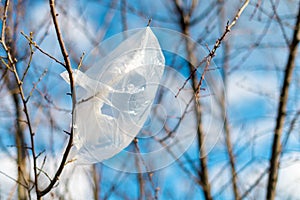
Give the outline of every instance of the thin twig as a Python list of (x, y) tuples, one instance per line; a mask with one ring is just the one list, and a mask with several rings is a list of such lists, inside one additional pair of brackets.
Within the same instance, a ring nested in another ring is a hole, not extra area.
[(79, 63), (77, 68), (79, 71), (82, 65), (83, 59), (85, 55), (85, 53), (83, 52), (81, 57), (80, 58)]
[(245, 199), (249, 194), (262, 180), (267, 173), (268, 172), (268, 168), (266, 169), (265, 169), (255, 181), (241, 196), (241, 198), (239, 200)]
[(22, 186), (27, 189), (28, 187), (22, 183), (12, 177), (5, 173), (1, 171), (0, 170), (0, 174), (1, 174), (12, 180)]
[(278, 23), (284, 39), (287, 46), (291, 43), (290, 42), (287, 35), (283, 25), (283, 23), (280, 17), (277, 12), (277, 8), (276, 5), (273, 0), (270, 0), (272, 7), (272, 11), (273, 11), (276, 18), (276, 20)]
[[(233, 191), (235, 200), (241, 199), (240, 198), (240, 193), (238, 187), (238, 175), (236, 169), (236, 167), (235, 156), (231, 139), (231, 133), (228, 116), (226, 111), (226, 98), (225, 96), (226, 90), (225, 92), (225, 93), (222, 93), (219, 103), (221, 105), (222, 115), (224, 118), (224, 134), (226, 147), (229, 159), (230, 166), (231, 170), (231, 174), (232, 178), (231, 177), (232, 187)], [(228, 56), (230, 49), (229, 43), (228, 41), (224, 41), (223, 50), (223, 58), (224, 58), (222, 67), (224, 71), (223, 75), (224, 87), (226, 89), (227, 83), (227, 74), (229, 66), (229, 56)], [(219, 14), (220, 12), (219, 18), (220, 16), (220, 21), (222, 21), (221, 25), (222, 27), (224, 26), (223, 22), (224, 16), (224, 8), (220, 10)], [(224, 1), (219, 1), (220, 3), (220, 7), (224, 7)]]
[[(201, 76), (201, 79), (204, 78), (208, 68), (212, 59), (215, 55), (216, 51), (220, 46), (222, 42), (225, 38), (227, 34), (231, 31), (232, 27), (236, 24), (242, 13), (250, 2), (250, 0), (245, 0), (243, 4), (239, 10), (237, 12), (233, 20), (232, 20), (230, 24), (228, 20), (228, 22), (224, 32), (223, 33), (220, 38), (217, 39), (215, 43), (213, 48), (207, 56), (200, 61), (198, 65), (192, 72), (192, 73), (196, 73), (197, 69), (198, 68), (204, 63), (206, 62), (207, 63)], [(184, 88), (188, 81), (192, 78), (192, 74), (190, 74), (186, 81), (183, 85), (179, 90), (176, 95), (176, 97), (178, 96), (180, 91)], [(200, 79), (201, 84), (196, 88), (201, 88), (202, 81)]]
[(39, 173), (43, 173), (51, 182), (51, 177), (46, 173), (48, 172), (46, 172), (42, 169), (38, 168), (38, 170), (41, 172)]
[[(21, 79), (22, 83), (23, 82), (26, 76), (31, 65), (32, 59), (34, 53), (31, 42), (29, 42), (30, 51), (29, 60), (26, 68), (24, 73), (23, 74), (22, 78)], [(32, 41), (33, 34), (34, 33), (30, 32), (30, 38)]]
[[(145, 195), (145, 183), (143, 178), (143, 174), (141, 170), (141, 163), (139, 161), (139, 156), (136, 156), (135, 159), (135, 164), (138, 170), (137, 177), (138, 178), (139, 190), (138, 198), (139, 200), (143, 200), (143, 198)], [(135, 137), (133, 141), (137, 155), (140, 155), (140, 149), (138, 145), (138, 139), (136, 138)]]
[[(192, 97), (189, 103), (190, 104), (191, 102), (195, 102), (196, 117), (197, 123), (197, 132), (198, 146), (199, 162), (199, 168), (198, 173), (199, 179), (202, 183), (202, 187), (204, 195), (206, 200), (212, 200), (211, 189), (210, 183), (209, 180), (209, 174), (207, 166), (207, 160), (206, 151), (204, 147), (203, 149), (204, 134), (202, 122), (202, 118), (201, 105), (197, 100), (195, 97)], [(190, 41), (186, 39), (185, 41), (186, 45), (186, 49), (190, 63), (189, 62), (190, 77), (192, 81), (192, 85), (195, 92), (196, 92), (197, 84), (197, 74), (195, 73), (198, 67), (194, 67), (191, 63), (195, 63), (196, 58), (193, 52), (194, 48)], [(177, 12), (180, 17), (180, 23), (182, 31), (185, 35), (190, 36), (189, 29), (190, 18), (189, 15), (186, 15), (178, 0), (177, 0), (175, 1), (174, 1)], [(179, 93), (182, 88), (183, 90), (184, 84), (183, 86), (178, 92), (176, 95), (177, 97)], [(187, 83), (187, 79), (185, 83)]]
[(21, 32), (22, 35), (28, 40), (30, 44), (34, 46), (34, 47), (40, 51), (40, 52), (48, 57), (58, 63), (64, 67), (66, 67), (66, 65), (57, 59), (53, 56), (48, 53), (41, 48), (37, 44), (32, 38), (27, 36), (24, 32)]
[(28, 102), (30, 98), (33, 94), (34, 91), (36, 90), (37, 86), (41, 81), (46, 74), (48, 70), (46, 68), (43, 73), (41, 75), (36, 83), (34, 83), (32, 88), (27, 98), (26, 97), (26, 102)]

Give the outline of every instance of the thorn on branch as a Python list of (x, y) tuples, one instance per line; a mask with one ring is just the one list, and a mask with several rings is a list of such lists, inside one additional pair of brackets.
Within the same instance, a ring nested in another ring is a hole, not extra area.
[(65, 130), (63, 130), (63, 132), (70, 136), (71, 134), (71, 133)]
[(72, 159), (68, 161), (64, 164), (66, 165), (70, 163), (74, 162), (78, 159)]
[(149, 27), (152, 21), (152, 18), (149, 18), (148, 22), (147, 27)]
[(229, 27), (230, 23), (229, 19), (227, 22), (227, 27)]
[(81, 68), (84, 56), (85, 56), (85, 52), (83, 52), (81, 58), (80, 56), (80, 61), (77, 68), (79, 70)]

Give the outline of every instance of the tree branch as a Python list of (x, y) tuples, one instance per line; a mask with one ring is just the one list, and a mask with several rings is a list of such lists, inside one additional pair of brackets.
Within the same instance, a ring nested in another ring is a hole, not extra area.
[[(27, 125), (29, 130), (30, 136), (31, 150), (33, 159), (34, 177), (34, 185), (36, 189), (37, 193), (38, 191), (38, 178), (35, 148), (34, 136), (35, 134), (33, 131), (30, 118), (26, 100), (25, 95), (23, 89), (23, 83), (21, 80), (17, 71), (16, 64), (17, 60), (11, 52), (9, 47), (7, 46), (6, 41), (6, 33), (5, 33), (7, 26), (6, 19), (7, 21), (7, 14), (10, 1), (6, 0), (3, 13), (2, 27), (1, 32), (1, 44), (6, 53), (8, 61), (7, 60), (6, 66), (9, 66), (9, 68), (12, 72), (14, 76), (16, 82), (16, 86), (18, 89), (18, 93), (20, 96), (22, 101), (23, 107), (23, 111), (25, 115), (27, 121)], [(19, 100), (15, 99), (15, 103)], [(14, 98), (18, 98), (15, 95)], [(21, 148), (23, 147), (19, 147), (17, 148)]]
[[(210, 51), (208, 55), (201, 60), (196, 68), (192, 71), (190, 75), (184, 83), (182, 87), (180, 88), (175, 96), (177, 97), (182, 89), (184, 88), (187, 83), (192, 77), (196, 72), (198, 67), (199, 67), (204, 63), (206, 62), (206, 65), (202, 74), (201, 77), (200, 81), (197, 87), (198, 89), (196, 90), (199, 90), (201, 88), (202, 82), (209, 67), (211, 61), (215, 55), (216, 51), (220, 46), (222, 42), (225, 38), (227, 34), (231, 31), (232, 27), (236, 24), (242, 13), (250, 2), (250, 0), (245, 0), (243, 4), (239, 10), (237, 12), (235, 16), (231, 22), (228, 21), (227, 26), (226, 24), (225, 30), (221, 36), (221, 37), (217, 39), (212, 50)], [(181, 23), (185, 23), (185, 19), (181, 19)], [(183, 13), (183, 11), (178, 10), (179, 14)], [(177, 10), (179, 6), (176, 6)]]
[(75, 84), (73, 76), (71, 64), (62, 36), (60, 28), (58, 24), (57, 16), (58, 16), (55, 9), (55, 1), (53, 0), (49, 0), (50, 10), (55, 29), (61, 52), (63, 56), (65, 64), (65, 68), (67, 71), (69, 76), (70, 84), (70, 88), (72, 96), (72, 122), (69, 140), (62, 159), (58, 169), (54, 177), (50, 183), (44, 190), (39, 192), (37, 196), (41, 197), (48, 193), (53, 188), (55, 184), (58, 180), (63, 170), (73, 143), (73, 138), (74, 112), (76, 103)]
[[(228, 154), (231, 171), (232, 179), (231, 178), (233, 193), (234, 193), (234, 197), (236, 200), (240, 199), (240, 195), (238, 187), (238, 177), (236, 168), (235, 155), (234, 155), (232, 143), (231, 138), (231, 134), (230, 125), (227, 113), (226, 100), (226, 95), (225, 97), (227, 87), (227, 83), (229, 64), (229, 56), (230, 48), (229, 43), (228, 41), (224, 41), (223, 50), (223, 71), (224, 69), (223, 78), (225, 93), (222, 93), (222, 96), (220, 100), (221, 110), (222, 108), (222, 114), (224, 118), (224, 134), (227, 151)], [(223, 19), (225, 18), (224, 13), (225, 15), (224, 9), (226, 8), (221, 9), (224, 5), (224, 1), (223, 0), (219, 0), (220, 12), (219, 16), (222, 23), (220, 24), (222, 29), (223, 28), (225, 24)]]
[[(278, 178), (279, 167), (280, 163), (281, 143), (281, 136), (283, 131), (284, 123), (286, 116), (287, 103), (288, 99), (289, 87), (292, 77), (293, 71), (295, 67), (295, 62), (297, 54), (298, 45), (300, 38), (300, 10), (298, 14), (294, 32), (293, 37), (292, 43), (290, 45), (290, 51), (287, 63), (285, 69), (284, 80), (280, 96), (277, 117), (276, 122), (276, 126), (274, 132), (274, 136), (272, 150), (272, 154), (270, 160), (269, 176), (268, 180), (267, 195), (267, 200), (274, 200), (276, 192), (276, 186)], [(300, 1), (299, 3), (299, 9), (300, 7)]]
[[(210, 200), (212, 199), (210, 182), (209, 181), (209, 177), (207, 165), (207, 157), (205, 148), (203, 148), (204, 142), (204, 134), (202, 120), (202, 107), (199, 101), (197, 101), (197, 98), (193, 98), (193, 99), (195, 103), (195, 107), (197, 118), (197, 136), (198, 140), (199, 160), (200, 164), (198, 172), (199, 178), (201, 180), (202, 184), (202, 188), (204, 193), (205, 199)], [(193, 84), (192, 85), (195, 92), (198, 90), (196, 89), (198, 84), (197, 80), (198, 80), (196, 73), (194, 73), (196, 68), (190, 63), (195, 63), (196, 58), (193, 52), (193, 46), (187, 39), (186, 41), (186, 50), (190, 61), (189, 64), (189, 68), (191, 76), (190, 76)], [(175, 1), (174, 1), (177, 12), (180, 17), (180, 24), (182, 31), (185, 35), (190, 36), (189, 27), (190, 29), (189, 23), (190, 25), (190, 17), (188, 14), (186, 15), (180, 5), (179, 1), (177, 0)]]

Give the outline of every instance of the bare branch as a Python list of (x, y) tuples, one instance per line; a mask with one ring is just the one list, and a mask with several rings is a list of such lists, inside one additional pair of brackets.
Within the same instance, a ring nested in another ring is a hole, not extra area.
[(55, 184), (58, 180), (63, 170), (73, 143), (73, 128), (74, 112), (76, 103), (75, 84), (73, 76), (73, 73), (70, 60), (63, 40), (60, 28), (58, 24), (57, 16), (58, 16), (55, 9), (55, 1), (53, 0), (49, 0), (50, 9), (52, 18), (54, 25), (58, 41), (60, 46), (61, 52), (64, 58), (65, 63), (65, 67), (68, 73), (70, 82), (70, 88), (72, 96), (72, 122), (70, 135), (69, 140), (62, 159), (58, 169), (56, 172), (54, 177), (48, 186), (42, 191), (38, 192), (38, 196), (39, 198), (43, 196), (49, 192), (53, 188)]
[(96, 164), (93, 164), (92, 167), (91, 171), (93, 179), (93, 190), (94, 200), (99, 200), (99, 194), (100, 190), (99, 179), (100, 181), (99, 175)]
[(51, 59), (58, 63), (64, 67), (66, 67), (66, 65), (57, 59), (53, 56), (48, 53), (41, 48), (37, 44), (34, 40), (33, 42), (33, 38), (31, 36), (29, 37), (23, 32), (20, 33), (29, 41), (30, 46), (32, 45), (42, 53), (47, 56)]
[[(198, 98), (192, 98), (191, 101), (194, 100), (195, 104), (196, 115), (197, 125), (197, 132), (199, 157), (200, 167), (199, 165), (200, 170), (198, 170), (198, 176), (202, 183), (202, 186), (205, 197), (207, 200), (211, 200), (212, 199), (210, 182), (209, 183), (209, 178), (207, 164), (207, 159), (206, 152), (204, 147), (204, 134), (202, 120), (202, 108), (200, 102), (196, 99)], [(196, 93), (197, 83), (196, 68), (191, 64), (190, 63), (194, 63), (195, 59), (196, 59), (194, 54), (193, 51), (193, 47), (191, 43), (187, 40), (186, 41), (186, 50), (190, 61), (189, 65), (190, 76), (192, 80), (193, 84), (193, 88)], [(184, 14), (184, 12), (180, 5), (179, 1), (178, 0), (174, 1), (177, 12), (180, 17), (180, 25), (183, 33), (188, 36), (190, 35), (189, 30), (190, 19), (189, 15)]]
[[(6, 53), (8, 59), (8, 63), (7, 64), (12, 71), (19, 91), (18, 93), (22, 100), (23, 106), (23, 111), (26, 117), (28, 129), (29, 129), (30, 136), (31, 150), (33, 159), (34, 171), (34, 183), (36, 190), (37, 192), (38, 190), (38, 181), (36, 157), (35, 149), (34, 134), (32, 127), (28, 109), (26, 100), (23, 89), (23, 84), (19, 77), (19, 75), (17, 71), (16, 66), (17, 59), (13, 57), (13, 56), (8, 47), (6, 43), (6, 37), (5, 33), (6, 27), (6, 23), (7, 13), (9, 5), (9, 0), (6, 0), (4, 10), (4, 14), (2, 26), (1, 40), (1, 44), (3, 47)], [(17, 98), (16, 96), (13, 97)]]
[[(297, 54), (298, 46), (300, 38), (300, 10), (298, 13), (297, 20), (294, 31), (293, 39), (290, 45), (290, 51), (287, 63), (285, 69), (283, 86), (282, 87), (279, 102), (277, 117), (276, 122), (276, 126), (274, 132), (274, 136), (272, 150), (272, 154), (270, 160), (269, 176), (268, 180), (267, 197), (268, 200), (274, 200), (276, 192), (276, 186), (278, 178), (279, 167), (280, 163), (281, 145), (281, 136), (283, 131), (284, 123), (286, 116), (287, 102), (288, 100), (289, 88), (295, 66), (295, 62)], [(300, 7), (300, 1), (299, 3), (299, 9)]]
[[(197, 87), (198, 89), (201, 88), (202, 80), (203, 82), (202, 78), (204, 78), (207, 71), (210, 65), (211, 60), (212, 60), (215, 55), (216, 51), (220, 46), (222, 42), (225, 38), (227, 34), (231, 31), (232, 27), (237, 23), (237, 21), (240, 17), (240, 16), (247, 6), (249, 4), (250, 0), (245, 0), (243, 4), (239, 10), (237, 12), (234, 18), (231, 22), (228, 22), (224, 32), (223, 33), (220, 38), (217, 39), (215, 43), (213, 48), (207, 56), (200, 61), (197, 67), (193, 70), (188, 78), (182, 87), (181, 87), (176, 95), (177, 97), (179, 94), (180, 90), (182, 90), (190, 79), (192, 78), (192, 74), (196, 73), (198, 67), (199, 67), (204, 63), (206, 63), (206, 65), (203, 72), (201, 76), (201, 79)], [(181, 23), (185, 23), (183, 19), (182, 18)], [(179, 10), (179, 13), (183, 13), (183, 12)]]
[[(224, 93), (222, 93), (222, 98), (220, 99), (220, 103), (222, 111), (222, 115), (224, 118), (224, 133), (226, 146), (231, 170), (232, 182), (232, 187), (235, 199), (237, 200), (240, 199), (240, 195), (238, 187), (238, 175), (236, 169), (236, 163), (235, 156), (233, 151), (233, 147), (231, 139), (231, 131), (229, 123), (228, 114), (227, 116), (226, 98)], [(227, 74), (229, 66), (229, 56), (230, 48), (229, 43), (228, 41), (224, 41), (223, 50), (223, 59), (224, 57), (223, 64), (224, 73), (223, 78), (224, 84), (224, 88), (227, 88)], [(225, 7), (221, 9), (219, 17), (220, 17), (220, 21), (222, 21), (221, 25), (223, 28), (224, 24), (224, 20), (223, 22), (224, 16), (224, 11)], [(220, 5), (218, 6), (224, 6), (224, 1), (221, 0), (219, 1)]]
[(33, 94), (34, 91), (36, 90), (37, 86), (41, 81), (46, 74), (48, 70), (46, 68), (39, 78), (36, 83), (34, 83), (32, 88), (27, 98), (26, 97), (26, 102), (28, 102), (30, 98)]
[(12, 177), (5, 173), (1, 171), (0, 170), (0, 174), (1, 174), (12, 180), (22, 186), (26, 188), (27, 190), (28, 187), (22, 183)]

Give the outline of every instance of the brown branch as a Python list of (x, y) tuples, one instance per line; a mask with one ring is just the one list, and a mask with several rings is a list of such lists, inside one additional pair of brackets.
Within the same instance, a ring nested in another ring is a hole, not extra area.
[[(233, 192), (236, 200), (240, 199), (240, 196), (238, 188), (236, 166), (235, 161), (235, 157), (233, 152), (233, 148), (231, 143), (230, 134), (230, 130), (228, 120), (226, 115), (225, 117), (224, 123), (225, 135), (225, 141), (229, 158), (230, 165), (231, 169), (232, 181)], [(223, 109), (226, 113), (225, 108), (223, 108)], [(227, 115), (225, 113), (223, 114)]]
[[(143, 200), (143, 198), (145, 195), (145, 183), (143, 177), (143, 175), (141, 169), (141, 163), (139, 162), (139, 158), (137, 155), (135, 158), (135, 164), (138, 170), (137, 176), (139, 189), (138, 194), (138, 198), (139, 200)], [(140, 149), (138, 145), (138, 139), (136, 138), (134, 138), (133, 142), (135, 149), (135, 150), (138, 155), (140, 155)]]
[[(232, 188), (233, 190), (234, 196), (236, 200), (240, 199), (240, 195), (238, 187), (238, 180), (236, 168), (235, 156), (233, 150), (231, 138), (231, 133), (228, 116), (227, 114), (226, 101), (226, 96), (225, 98), (226, 90), (224, 94), (223, 92), (222, 94), (222, 98), (220, 99), (220, 103), (222, 111), (222, 115), (224, 118), (224, 128), (225, 140), (231, 171)], [(229, 43), (228, 41), (224, 41), (223, 52), (224, 57), (223, 64), (224, 73), (223, 77), (224, 85), (225, 91), (226, 89), (227, 83), (227, 74), (229, 66), (229, 56), (230, 48)], [(223, 22), (224, 16), (224, 9), (226, 8), (222, 9), (220, 7), (220, 15), (219, 15), (222, 27), (224, 26)], [(219, 2), (219, 6), (222, 7), (224, 6), (224, 1), (220, 0)]]
[[(273, 0), (270, 0), (272, 6), (272, 10), (274, 14), (274, 15), (276, 18), (276, 20), (278, 23), (284, 39), (287, 46), (288, 46), (290, 42), (286, 33), (284, 27), (283, 23), (278, 13), (277, 12), (277, 7), (274, 2)], [(279, 3), (278, 1), (277, 4)]]
[(79, 63), (77, 67), (78, 70), (81, 68), (82, 64), (85, 54), (83, 51), (81, 58), (80, 56), (80, 58)]
[(135, 150), (138, 156), (135, 157), (136, 167), (137, 165), (138, 171), (138, 175), (137, 173), (139, 185), (139, 199), (145, 199), (143, 198), (144, 196), (147, 200), (146, 189), (145, 190), (146, 183), (144, 178), (143, 180), (143, 174), (141, 170), (141, 164), (145, 167), (146, 171), (147, 172), (145, 172), (148, 178), (152, 188), (154, 192), (154, 197), (151, 196), (151, 199), (157, 199), (157, 186), (156, 188), (152, 178), (154, 173), (149, 170), (142, 156), (140, 156), (141, 154), (140, 148), (138, 144), (138, 139), (136, 138), (135, 137), (133, 141), (135, 148)]
[(255, 181), (248, 189), (244, 192), (239, 200), (245, 199), (250, 193), (262, 180), (267, 173), (268, 171), (268, 169), (265, 169)]
[[(29, 59), (27, 66), (24, 73), (23, 74), (22, 78), (21, 79), (22, 83), (23, 82), (26, 76), (31, 65), (32, 59), (34, 53), (31, 43), (29, 43), (30, 52)], [(31, 31), (30, 35), (30, 39), (32, 39), (32, 37), (33, 33)]]
[(53, 56), (48, 53), (41, 48), (39, 47), (41, 46), (37, 45), (38, 44), (34, 41), (33, 40), (32, 36), (30, 36), (30, 37), (25, 34), (26, 33), (21, 32), (21, 33), (29, 42), (31, 48), (31, 44), (32, 45), (37, 49), (43, 54), (45, 55), (56, 62), (65, 67), (67, 66), (62, 62), (57, 59)]
[[(284, 123), (286, 116), (287, 103), (288, 99), (289, 88), (292, 77), (293, 71), (295, 67), (295, 62), (297, 54), (299, 39), (300, 41), (300, 10), (298, 14), (294, 32), (293, 37), (292, 43), (290, 45), (290, 51), (287, 63), (285, 69), (284, 80), (280, 96), (277, 117), (276, 122), (276, 126), (274, 132), (274, 136), (272, 150), (272, 154), (270, 160), (269, 176), (268, 180), (267, 195), (267, 200), (274, 200), (276, 192), (276, 186), (278, 178), (279, 167), (280, 163), (281, 141), (281, 136), (283, 131)], [(300, 1), (299, 3), (299, 9), (300, 7)]]
[[(198, 171), (199, 179), (201, 180), (202, 184), (202, 188), (204, 193), (205, 199), (210, 200), (212, 199), (210, 181), (209, 183), (209, 178), (207, 164), (207, 160), (206, 151), (204, 147), (203, 149), (204, 141), (204, 134), (202, 120), (202, 110), (201, 105), (197, 98), (193, 98), (194, 102), (195, 102), (195, 106), (197, 118), (197, 127), (198, 145), (200, 166), (201, 172), (200, 170)], [(195, 56), (193, 52), (193, 46), (190, 41), (186, 40), (186, 49), (188, 56), (190, 62), (189, 63), (189, 68), (193, 84), (193, 88), (196, 93), (197, 83), (197, 77), (195, 68), (191, 63), (195, 63), (194, 61), (196, 60)], [(183, 9), (182, 9), (178, 0), (174, 1), (177, 12), (180, 17), (180, 24), (183, 34), (187, 35), (188, 36), (190, 35), (189, 30), (190, 16), (185, 14), (184, 13)]]
[(175, 152), (173, 152), (167, 144), (166, 142), (162, 141), (157, 137), (155, 135), (154, 140), (156, 141), (164, 148), (166, 149), (168, 153), (172, 156), (172, 158), (176, 159), (176, 163), (180, 168), (186, 175), (188, 177), (196, 184), (201, 185), (199, 186), (203, 187), (203, 184), (201, 180), (197, 177), (192, 174), (181, 160), (176, 156)]
[(245, 0), (243, 4), (239, 10), (237, 12), (233, 20), (229, 23), (229, 20), (224, 31), (220, 38), (218, 38), (214, 45), (213, 49), (210, 51), (209, 55), (202, 60), (198, 66), (199, 68), (206, 59), (206, 65), (203, 72), (201, 76), (201, 79), (197, 87), (197, 91), (199, 92), (200, 87), (201, 89), (202, 82), (209, 67), (211, 61), (215, 55), (216, 51), (220, 46), (222, 42), (225, 38), (227, 34), (231, 31), (232, 27), (236, 24), (242, 13), (250, 2), (250, 0)]
[(76, 103), (75, 84), (73, 76), (71, 64), (62, 36), (60, 28), (58, 24), (57, 16), (58, 16), (55, 9), (55, 4), (54, 0), (49, 0), (50, 10), (55, 29), (60, 48), (65, 62), (65, 67), (68, 73), (70, 82), (70, 88), (72, 96), (72, 122), (69, 140), (62, 159), (58, 169), (57, 170), (54, 176), (54, 177), (48, 186), (42, 191), (38, 191), (38, 197), (40, 198), (46, 194), (51, 191), (55, 184), (58, 180), (63, 170), (73, 143), (73, 132), (74, 116), (74, 112)]
[(28, 102), (31, 97), (32, 96), (34, 91), (36, 90), (37, 86), (41, 81), (46, 74), (48, 70), (46, 68), (39, 78), (36, 83), (33, 83), (33, 86), (29, 94), (26, 99), (26, 102)]
[[(236, 23), (242, 13), (245, 9), (249, 3), (249, 0), (245, 0), (243, 4), (236, 14), (234, 18), (230, 23), (228, 22), (224, 31), (220, 38), (217, 39), (215, 43), (213, 48), (205, 58), (200, 61), (197, 67), (190, 66), (190, 75), (183, 85), (179, 90), (175, 97), (179, 96), (179, 93), (185, 86), (190, 79), (192, 80), (194, 89), (197, 97), (200, 92), (201, 87), (207, 71), (208, 71), (211, 61), (215, 55), (216, 51), (220, 46), (226, 35), (230, 32), (232, 28)], [(203, 127), (201, 117), (201, 107), (200, 102), (199, 103), (196, 98), (196, 109), (198, 125), (198, 139), (200, 158), (200, 165), (201, 171), (199, 174), (201, 181), (202, 181), (204, 194), (206, 199), (212, 199), (210, 189), (210, 185), (208, 175), (207, 162), (207, 158), (205, 148), (202, 147), (204, 139)], [(178, 1), (175, 1), (175, 6), (177, 10), (177, 13), (181, 16), (180, 21), (181, 27), (184, 34), (189, 35), (190, 16), (185, 14)], [(232, 148), (229, 148), (230, 155), (231, 166), (233, 166), (232, 170), (234, 179), (236, 182), (236, 175), (234, 166), (235, 166), (234, 158), (232, 152)], [(204, 70), (201, 75), (199, 83), (197, 82), (196, 71), (203, 63), (206, 63)], [(195, 59), (193, 53), (192, 54), (193, 49), (192, 45), (187, 41), (187, 52), (190, 59), (191, 60)], [(229, 139), (227, 136), (227, 147), (231, 147)], [(235, 197), (239, 198), (238, 192), (235, 192)], [(234, 190), (237, 191), (236, 183), (235, 185)]]
[(99, 193), (100, 195), (99, 191), (100, 193), (99, 188), (100, 188), (99, 181), (100, 178), (99, 175), (96, 164), (94, 164), (93, 163), (92, 168), (91, 172), (92, 170), (93, 184), (94, 182), (93, 188), (93, 192), (94, 200), (99, 200)]
[(2, 23), (1, 35), (1, 39), (2, 43), (4, 42), (5, 44), (5, 33), (6, 29), (7, 15), (9, 4), (9, 0), (6, 0), (5, 2), (3, 14)]
[[(216, 51), (220, 46), (222, 42), (225, 38), (227, 34), (231, 31), (232, 27), (236, 24), (242, 13), (250, 2), (250, 0), (245, 0), (243, 4), (236, 14), (232, 21), (229, 24), (229, 20), (228, 22), (223, 33), (220, 38), (217, 39), (212, 50), (210, 51), (208, 55), (201, 60), (196, 68), (194, 69), (193, 70), (190, 75), (185, 82), (176, 95), (176, 98), (179, 94), (180, 90), (182, 90), (190, 79), (191, 79), (193, 75), (191, 74), (195, 74), (197, 70), (202, 64), (206, 62), (206, 65), (203, 72), (201, 76), (201, 79), (205, 77), (205, 75), (208, 70), (211, 61), (215, 55)], [(202, 87), (201, 86), (203, 80), (200, 80), (199, 84), (197, 87), (198, 89)], [(186, 23), (184, 17), (181, 20), (181, 24), (184, 23)], [(178, 10), (179, 14), (183, 14), (183, 11)], [(179, 8), (180, 9), (179, 5), (175, 7), (178, 9)]]
[[(145, 167), (147, 176), (151, 184), (152, 189), (156, 192), (156, 188), (154, 184), (152, 179), (153, 175), (153, 172), (150, 172), (142, 156), (140, 156), (141, 154), (140, 148), (138, 144), (138, 139), (136, 138), (134, 138), (133, 142), (135, 149), (136, 152), (138, 156), (135, 157), (135, 160), (136, 166), (138, 170), (137, 176), (139, 185), (139, 192), (138, 199), (144, 199), (144, 196), (147, 200), (146, 190), (145, 189), (146, 183), (143, 177), (142, 168), (141, 168), (143, 164), (143, 167)], [(154, 200), (156, 194), (154, 192)]]
[[(27, 170), (26, 161), (27, 151), (25, 147), (26, 146), (25, 142), (24, 129), (22, 125), (21, 119), (22, 117), (22, 106), (20, 103), (20, 101), (17, 93), (13, 93), (15, 94), (12, 94), (13, 99), (15, 108), (16, 122), (15, 139), (17, 150), (17, 155), (18, 175), (18, 182), (21, 182), (27, 185), (27, 189), (30, 186), (25, 182), (27, 182), (29, 178), (29, 174), (27, 174)], [(27, 198), (26, 195), (27, 192), (25, 192), (23, 186), (22, 188), (18, 186), (18, 197), (19, 199), (23, 199)], [(28, 124), (27, 121), (26, 124)]]
[(1, 174), (6, 177), (17, 183), (23, 187), (27, 189), (29, 187), (26, 185), (21, 182), (20, 182), (14, 178), (5, 173), (1, 171), (0, 170), (0, 174)]
[[(3, 13), (2, 27), (1, 38), (1, 42), (2, 46), (6, 53), (8, 61), (6, 64), (8, 65), (12, 72), (14, 76), (18, 90), (18, 94), (20, 95), (23, 105), (23, 111), (25, 115), (27, 121), (27, 125), (29, 130), (30, 136), (31, 150), (33, 159), (34, 171), (34, 184), (37, 191), (38, 189), (38, 181), (37, 170), (36, 155), (35, 151), (34, 134), (32, 127), (28, 109), (26, 100), (23, 89), (23, 84), (19, 77), (19, 75), (16, 68), (16, 64), (17, 60), (16, 59), (12, 54), (6, 43), (6, 36), (5, 32), (7, 24), (6, 24), (8, 8), (9, 6), (9, 0), (6, 0)], [(17, 98), (16, 96), (13, 97)]]
[(284, 152), (284, 148), (287, 146), (288, 142), (289, 139), (291, 134), (295, 127), (297, 121), (300, 116), (300, 111), (298, 111), (293, 118), (290, 123), (289, 127), (287, 131), (287, 135), (285, 139), (283, 140), (282, 145), (283, 149), (282, 147), (281, 152), (282, 153)]

